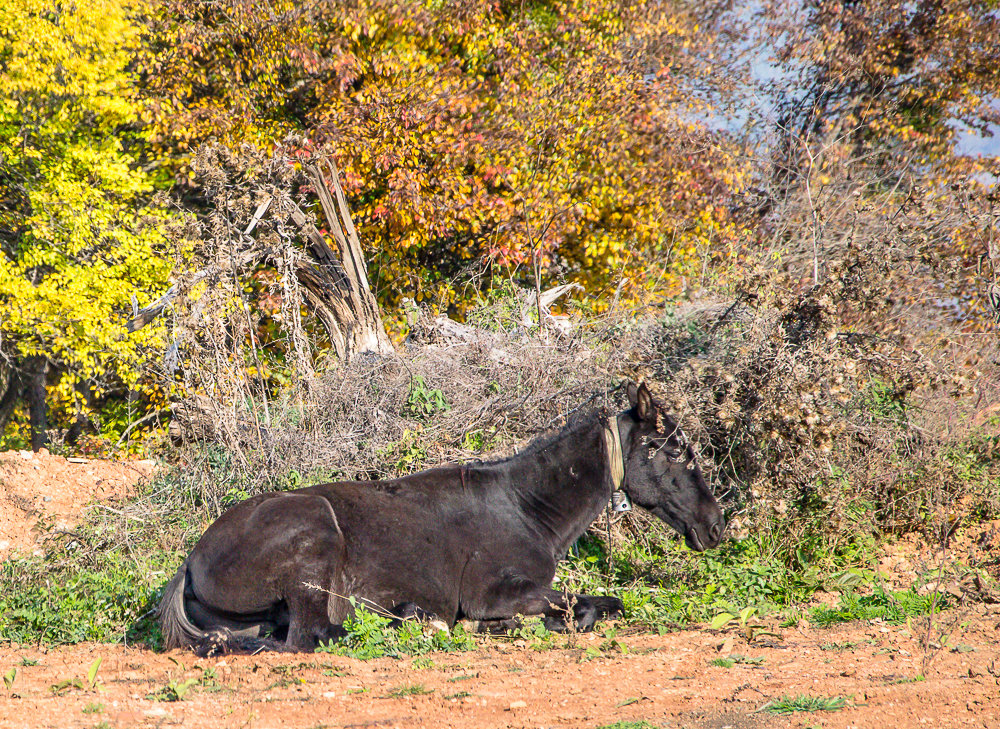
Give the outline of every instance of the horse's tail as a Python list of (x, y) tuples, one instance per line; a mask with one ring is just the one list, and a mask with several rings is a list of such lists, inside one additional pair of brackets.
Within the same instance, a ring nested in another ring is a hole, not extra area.
[(171, 649), (197, 645), (207, 638), (209, 634), (196, 626), (189, 618), (185, 610), (184, 599), (185, 588), (187, 579), (187, 562), (185, 561), (180, 567), (174, 577), (167, 585), (158, 607), (158, 617), (165, 649)]
[(234, 653), (256, 653), (261, 651), (294, 652), (282, 642), (257, 636), (256, 631), (234, 630), (221, 625), (208, 630), (201, 629), (190, 619), (185, 606), (185, 592), (188, 571), (186, 562), (181, 565), (173, 579), (168, 583), (158, 607), (158, 617), (165, 649), (192, 647), (197, 655), (204, 657)]

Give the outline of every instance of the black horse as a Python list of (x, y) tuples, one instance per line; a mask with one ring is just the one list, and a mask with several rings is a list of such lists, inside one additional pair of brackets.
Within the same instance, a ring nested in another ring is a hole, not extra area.
[(608, 419), (596, 414), (579, 417), (554, 436), (538, 439), (516, 456), (493, 462), (435, 468), (395, 480), (333, 483), (253, 497), (229, 509), (210, 526), (166, 588), (158, 612), (166, 648), (192, 646), (222, 651), (264, 647), (288, 650), (314, 650), (318, 642), (342, 636), (341, 623), (354, 611), (349, 597), (401, 617), (431, 614), (452, 625), (461, 618), (502, 625), (516, 615), (543, 615), (549, 628), (564, 628), (571, 619), (578, 630), (589, 630), (600, 617), (621, 615), (622, 603), (616, 598), (563, 593), (550, 588), (557, 562), (606, 506), (617, 488), (682, 534), (691, 548), (700, 551), (719, 544), (724, 526), (723, 515), (678, 427), (654, 402), (646, 387), (629, 386), (630, 409)]

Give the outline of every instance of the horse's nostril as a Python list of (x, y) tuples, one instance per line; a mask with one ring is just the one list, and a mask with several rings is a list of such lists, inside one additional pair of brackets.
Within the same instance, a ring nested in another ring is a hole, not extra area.
[(721, 537), (724, 526), (724, 523), (720, 520), (711, 526), (709, 533), (712, 540), (718, 541)]

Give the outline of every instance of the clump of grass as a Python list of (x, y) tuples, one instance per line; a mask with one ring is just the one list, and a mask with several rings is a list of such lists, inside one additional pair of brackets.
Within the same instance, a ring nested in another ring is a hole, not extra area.
[(433, 689), (427, 689), (421, 684), (406, 684), (391, 690), (386, 694), (385, 698), (400, 698), (409, 696), (422, 695), (433, 693)]
[(904, 623), (908, 618), (927, 614), (933, 608), (947, 607), (947, 600), (939, 594), (936, 603), (934, 594), (920, 595), (912, 590), (888, 592), (878, 585), (871, 594), (862, 596), (852, 593), (845, 593), (841, 595), (838, 605), (833, 607), (821, 606), (810, 608), (808, 612), (809, 620), (820, 627), (827, 627), (834, 624), (857, 620), (873, 620), (877, 619), (894, 624)]
[(318, 651), (365, 660), (383, 657), (419, 656), (435, 651), (453, 652), (474, 650), (477, 646), (473, 636), (458, 624), (450, 631), (428, 629), (423, 622), (412, 620), (405, 621), (397, 628), (392, 627), (390, 618), (373, 612), (353, 600), (355, 614), (344, 622), (345, 635), (341, 640), (319, 645)]
[(772, 714), (781, 715), (798, 712), (839, 711), (848, 705), (848, 697), (825, 697), (803, 694), (794, 696), (784, 696), (774, 699), (761, 707), (758, 711)]

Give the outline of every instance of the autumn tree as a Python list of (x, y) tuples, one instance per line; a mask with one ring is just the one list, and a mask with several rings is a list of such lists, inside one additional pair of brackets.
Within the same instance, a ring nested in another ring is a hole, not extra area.
[(736, 232), (724, 203), (742, 179), (732, 146), (700, 122), (707, 110), (687, 88), (697, 65), (687, 50), (698, 37), (695, 20), (679, 8), (655, 2), (394, 2), (385, 0), (307, 5), (279, 1), (263, 6), (231, 0), (207, 5), (186, 0), (162, 0), (153, 27), (153, 44), (144, 67), (145, 90), (155, 111), (156, 144), (175, 161), (180, 187), (186, 186), (185, 153), (211, 137), (234, 146), (245, 141), (267, 146), (292, 131), (333, 148), (373, 271), (373, 282), (383, 303), (394, 306), (403, 295), (457, 309), (461, 298), (453, 283), (462, 271), (485, 264), (494, 274), (525, 282), (555, 278), (582, 282), (601, 307), (624, 278), (623, 294), (634, 298), (677, 291), (710, 245), (724, 247)]
[(855, 152), (871, 151), (876, 145), (884, 163), (898, 165), (911, 159), (917, 164), (945, 163), (954, 166), (961, 161), (954, 156), (957, 130), (963, 126), (988, 135), (1000, 121), (1000, 110), (994, 102), (1000, 90), (996, 40), (1000, 30), (995, 4), (968, 0), (921, 0), (917, 2), (861, 0), (804, 0), (800, 2), (765, 2), (759, 10), (765, 31), (774, 41), (774, 59), (786, 73), (767, 84), (776, 101), (779, 123), (791, 140), (793, 159), (802, 157), (795, 147), (803, 144), (822, 145), (839, 136), (851, 140)]
[(9, 0), (0, 11), (0, 307), (0, 431), (25, 404), (30, 412), (31, 442), (36, 448), (45, 443), (48, 425), (69, 426), (96, 413), (108, 395), (135, 385), (146, 350), (158, 337), (156, 328), (127, 339), (123, 326), (132, 294), (160, 289), (170, 268), (159, 229), (163, 214), (147, 202), (152, 189), (150, 175), (143, 170), (143, 141), (136, 132), (141, 110), (127, 67), (140, 43), (140, 27), (134, 18), (141, 5), (135, 0), (105, 0), (101, 2), (55, 5), (37, 0)]
[(815, 285), (852, 242), (877, 236), (891, 236), (898, 256), (895, 306), (915, 305), (926, 313), (941, 298), (958, 300), (962, 317), (973, 316), (983, 327), (987, 311), (978, 260), (990, 254), (989, 230), (998, 223), (988, 184), (1000, 171), (997, 155), (967, 155), (960, 144), (966, 135), (991, 137), (1000, 123), (1000, 71), (996, 52), (1000, 23), (995, 4), (964, 0), (875, 1), (871, 0), (767, 0), (747, 8), (719, 3), (711, 20), (714, 37), (726, 39), (716, 50), (720, 71), (745, 78), (743, 98), (758, 100), (745, 114), (760, 165), (752, 186), (759, 194), (744, 207), (753, 213), (747, 225), (786, 241), (781, 263), (806, 284)]

